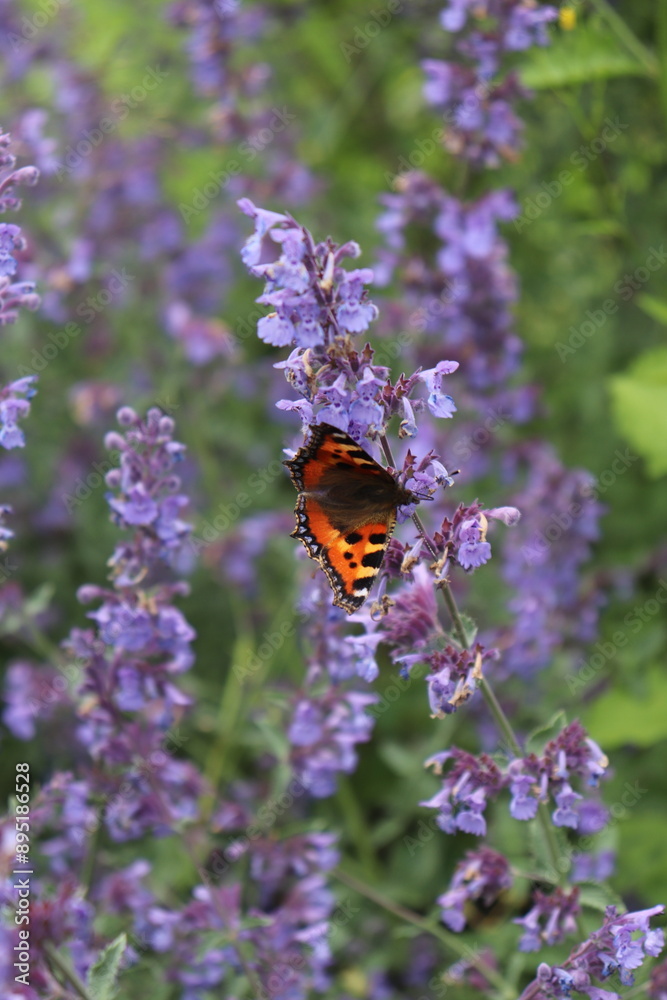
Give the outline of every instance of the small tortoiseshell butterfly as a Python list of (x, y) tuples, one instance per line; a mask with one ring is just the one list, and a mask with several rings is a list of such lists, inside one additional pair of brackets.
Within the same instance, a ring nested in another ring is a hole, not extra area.
[(395, 526), (398, 506), (419, 501), (420, 497), (402, 486), (346, 433), (331, 425), (324, 423), (311, 426), (308, 443), (301, 447), (294, 458), (283, 463), (289, 468), (292, 480), (299, 494), (295, 508), (296, 527), (291, 536), (301, 540), (311, 558), (320, 564), (328, 578), (334, 593), (333, 603), (351, 614), (360, 608), (366, 599), (382, 564), (385, 552)]

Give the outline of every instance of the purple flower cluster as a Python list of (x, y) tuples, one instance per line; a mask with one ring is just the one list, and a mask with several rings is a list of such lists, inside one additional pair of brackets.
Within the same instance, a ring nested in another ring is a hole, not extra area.
[(326, 884), (326, 873), (337, 863), (338, 855), (331, 834), (302, 834), (279, 840), (273, 838), (254, 841), (249, 848), (244, 887), (240, 881), (218, 883), (208, 877), (193, 889), (191, 901), (178, 910), (161, 904), (143, 883), (151, 868), (144, 860), (106, 876), (96, 892), (96, 903), (113, 913), (130, 914), (133, 920), (132, 951), (136, 954), (149, 951), (166, 956), (168, 981), (179, 985), (184, 1000), (199, 1000), (211, 989), (226, 987), (245, 973), (256, 988), (279, 1000), (305, 1000), (312, 990), (324, 990), (328, 983), (326, 971), (330, 958), (328, 938), (334, 899)]
[(453, 748), (434, 755), (425, 762), (425, 766), (433, 766), (435, 774), (441, 774), (445, 763), (452, 759), (453, 764), (442, 784), (442, 788), (430, 799), (419, 803), (424, 806), (438, 810), (437, 824), (446, 833), (453, 834), (458, 830), (479, 836), (486, 835), (487, 825), (484, 813), (489, 799), (497, 796), (506, 783), (506, 777), (490, 756), (483, 754), (477, 756), (453, 746)]
[[(607, 759), (577, 720), (563, 729), (557, 737), (547, 743), (541, 758), (532, 753), (525, 757), (511, 759), (505, 768), (501, 768), (486, 754), (476, 756), (455, 747), (435, 755), (426, 762), (426, 766), (433, 766), (436, 774), (441, 774), (446, 761), (453, 761), (440, 791), (422, 805), (438, 810), (437, 824), (448, 834), (459, 830), (481, 836), (486, 833), (485, 811), (490, 799), (497, 797), (504, 788), (509, 787), (511, 794), (510, 812), (514, 819), (525, 821), (535, 818), (539, 804), (552, 798), (555, 804), (552, 820), (555, 826), (581, 829), (584, 822), (582, 808), (584, 796), (574, 791), (571, 782), (574, 778), (582, 779), (584, 787), (596, 787), (608, 764)], [(595, 828), (599, 830), (607, 819), (603, 809)], [(590, 818), (586, 817), (587, 833), (591, 833)]]
[[(512, 798), (510, 810), (515, 819), (525, 820), (534, 818), (537, 812), (538, 802), (553, 798), (556, 805), (552, 818), (555, 826), (579, 829), (581, 822), (578, 805), (584, 797), (575, 792), (570, 783), (572, 778), (582, 778), (585, 786), (596, 788), (608, 765), (608, 760), (594, 741), (588, 737), (579, 721), (574, 721), (563, 729), (556, 738), (548, 742), (541, 758), (532, 753), (527, 757), (511, 761), (508, 768), (508, 775)], [(600, 825), (604, 825), (606, 817), (602, 816)]]
[(476, 0), (450, 0), (440, 16), (442, 29), (455, 36), (454, 47), (459, 61), (425, 60), (422, 65), (427, 77), (424, 89), (425, 99), (443, 113), (445, 125), (444, 144), (451, 153), (477, 167), (496, 167), (504, 160), (516, 160), (521, 144), (522, 123), (513, 110), (513, 103), (527, 94), (512, 71), (502, 75), (507, 54), (527, 49), (534, 45), (547, 45), (549, 41), (545, 26), (558, 15), (553, 6), (539, 6), (529, 0), (494, 0), (480, 5)]
[(594, 981), (603, 982), (616, 974), (623, 986), (631, 986), (634, 981), (634, 971), (642, 965), (646, 956), (656, 957), (664, 948), (664, 932), (650, 927), (650, 919), (665, 910), (662, 904), (648, 909), (619, 915), (615, 906), (607, 907), (602, 927), (576, 948), (562, 966), (551, 966), (542, 962), (537, 971), (537, 979), (521, 994), (521, 1000), (563, 1000), (570, 997), (573, 991), (588, 995), (591, 1000), (617, 1000), (619, 993), (594, 986)]
[(320, 798), (332, 795), (336, 791), (338, 774), (354, 772), (357, 762), (356, 744), (370, 739), (374, 722), (366, 709), (377, 700), (375, 695), (357, 689), (349, 683), (359, 676), (368, 682), (378, 674), (374, 658), (375, 643), (364, 635), (353, 637), (342, 633), (342, 612), (331, 606), (328, 589), (321, 579), (308, 582), (301, 605), (301, 612), (306, 621), (305, 634), (309, 644), (308, 668), (303, 690), (294, 694), (288, 733), (290, 744), (290, 763), (296, 777), (312, 796)]
[(370, 738), (374, 720), (364, 711), (366, 707), (377, 700), (375, 695), (359, 691), (339, 691), (334, 687), (319, 695), (315, 694), (300, 699), (296, 704), (288, 732), (288, 737), (292, 746), (290, 761), (295, 774), (314, 797), (328, 797), (336, 791), (338, 773), (351, 773), (355, 769), (357, 761), (355, 745)]

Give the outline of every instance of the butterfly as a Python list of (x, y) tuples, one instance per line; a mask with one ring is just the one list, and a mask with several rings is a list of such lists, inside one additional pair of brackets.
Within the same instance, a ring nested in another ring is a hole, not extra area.
[(333, 603), (351, 614), (363, 605), (379, 571), (396, 522), (397, 506), (420, 502), (420, 496), (403, 487), (348, 434), (329, 424), (323, 423), (311, 426), (308, 442), (300, 448), (294, 458), (285, 462), (298, 493), (295, 509), (296, 526), (291, 536), (301, 540), (311, 558), (319, 564), (327, 576), (334, 594)]

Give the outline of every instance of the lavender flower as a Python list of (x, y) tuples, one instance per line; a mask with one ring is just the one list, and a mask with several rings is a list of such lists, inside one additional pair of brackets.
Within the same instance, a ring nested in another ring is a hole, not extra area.
[(646, 956), (657, 956), (664, 946), (664, 935), (662, 929), (654, 930), (650, 927), (650, 918), (664, 911), (664, 905), (658, 905), (648, 909), (619, 915), (615, 906), (607, 907), (602, 927), (576, 948), (562, 966), (550, 966), (543, 962), (538, 968), (536, 980), (521, 994), (521, 1000), (552, 998), (559, 1000), (570, 997), (573, 990), (587, 994), (593, 1000), (611, 1000), (618, 997), (617, 993), (603, 990), (593, 985), (593, 980), (602, 981), (617, 973), (623, 986), (631, 986), (634, 981), (634, 970), (641, 966)]
[(486, 822), (483, 815), (489, 798), (495, 797), (508, 785), (511, 792), (510, 812), (515, 820), (529, 820), (536, 816), (539, 802), (546, 802), (551, 795), (556, 805), (552, 818), (555, 825), (578, 829), (581, 821), (582, 795), (574, 791), (570, 782), (575, 778), (583, 778), (587, 785), (595, 787), (605, 772), (608, 762), (601, 750), (586, 734), (580, 723), (575, 721), (564, 728), (558, 736), (546, 745), (544, 755), (538, 758), (535, 754), (512, 759), (503, 770), (485, 753), (477, 757), (456, 747), (433, 756), (426, 761), (426, 766), (433, 766), (436, 774), (441, 774), (445, 761), (454, 760), (453, 766), (443, 782), (441, 791), (421, 805), (440, 810), (437, 823), (446, 833), (454, 833), (457, 828), (480, 836), (486, 832)]
[(442, 718), (455, 711), (474, 694), (478, 682), (482, 677), (482, 668), (485, 661), (496, 661), (500, 655), (496, 649), (486, 650), (477, 642), (471, 650), (457, 650), (450, 644), (426, 657), (432, 671), (426, 677), (432, 718)]

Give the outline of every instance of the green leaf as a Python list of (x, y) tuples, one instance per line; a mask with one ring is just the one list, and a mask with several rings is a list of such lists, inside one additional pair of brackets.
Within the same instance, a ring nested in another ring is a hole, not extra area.
[(641, 354), (626, 373), (612, 377), (609, 381), (615, 422), (619, 430), (646, 462), (648, 474), (657, 477), (667, 472), (667, 347), (661, 347)]
[(121, 960), (127, 946), (127, 937), (123, 932), (101, 952), (96, 961), (89, 970), (87, 978), (87, 984), (90, 995), (95, 1000), (112, 1000), (116, 995), (116, 982)]
[(528, 736), (526, 740), (525, 747), (527, 753), (541, 753), (545, 744), (550, 740), (555, 738), (567, 723), (565, 712), (560, 710), (553, 715), (549, 721), (533, 730)]
[(591, 81), (612, 77), (634, 75), (645, 76), (650, 75), (647, 67), (621, 47), (614, 35), (599, 22), (579, 25), (574, 31), (561, 34), (547, 48), (533, 48), (520, 71), (521, 82), (531, 89), (554, 88), (577, 85)]
[(662, 667), (654, 666), (645, 675), (645, 693), (641, 698), (624, 690), (610, 690), (597, 699), (584, 714), (584, 724), (595, 740), (609, 750), (625, 745), (648, 747), (656, 742), (667, 738), (667, 713), (664, 708), (667, 703), (667, 676)]
[(667, 898), (667, 867), (665, 863), (665, 826), (667, 819), (664, 811), (652, 811), (642, 810), (637, 812), (629, 812), (619, 824), (620, 832), (620, 844), (617, 862), (618, 868), (614, 878), (615, 885), (621, 894), (629, 894), (661, 901)]
[(584, 882), (580, 884), (580, 900), (582, 905), (600, 912), (604, 912), (605, 908), (609, 905), (623, 906), (621, 898), (607, 886), (601, 883), (593, 882)]
[[(528, 825), (528, 845), (533, 871), (546, 881), (556, 883), (562, 874), (561, 870), (554, 867), (550, 848), (541, 825), (537, 819), (530, 821)], [(569, 859), (571, 852), (566, 838), (561, 828), (554, 828), (554, 837), (558, 846), (557, 859)]]
[(460, 619), (463, 626), (466, 637), (466, 645), (469, 650), (474, 643), (478, 632), (478, 626), (472, 617), (464, 613), (460, 613)]
[(658, 298), (647, 294), (637, 295), (636, 304), (651, 317), (664, 325), (667, 325), (667, 301)]

